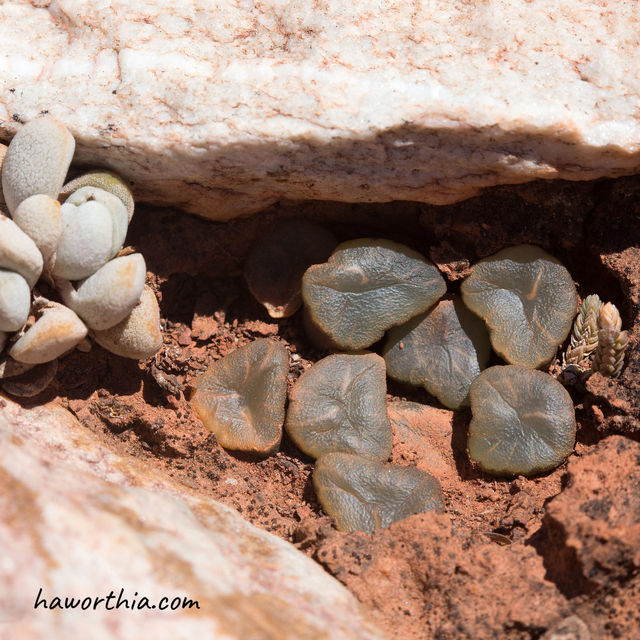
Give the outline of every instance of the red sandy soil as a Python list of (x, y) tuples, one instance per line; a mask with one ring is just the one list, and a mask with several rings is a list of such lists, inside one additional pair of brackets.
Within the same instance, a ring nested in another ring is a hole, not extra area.
[[(54, 384), (28, 404), (56, 399), (117, 450), (143, 458), (175, 479), (237, 509), (252, 523), (294, 543), (350, 589), (390, 638), (454, 640), (529, 640), (554, 637), (553, 627), (572, 614), (586, 622), (592, 639), (640, 639), (640, 348), (640, 248), (640, 178), (586, 183), (543, 183), (493, 189), (481, 196), (453, 206), (435, 207), (411, 203), (356, 205), (332, 203), (283, 204), (248, 219), (217, 224), (168, 210), (138, 208), (128, 239), (147, 258), (148, 280), (160, 299), (165, 342), (158, 356), (142, 364), (113, 356), (95, 345), (89, 353), (75, 352), (62, 360)], [(631, 339), (626, 369), (617, 381), (593, 375), (584, 388), (572, 388), (579, 428), (575, 453), (557, 470), (535, 478), (497, 479), (475, 470), (465, 453), (469, 413), (444, 410), (426, 392), (390, 383), (388, 392), (395, 437), (392, 461), (429, 470), (440, 479), (446, 498), (446, 514), (418, 514), (375, 534), (337, 532), (316, 501), (310, 479), (313, 463), (285, 436), (279, 454), (262, 460), (222, 450), (189, 406), (190, 385), (208, 363), (257, 338), (270, 337), (284, 342), (291, 355), (290, 383), (326, 353), (316, 350), (306, 338), (300, 315), (275, 322), (250, 295), (242, 277), (242, 265), (250, 247), (278, 218), (294, 216), (321, 221), (341, 240), (367, 236), (386, 237), (410, 245), (436, 262), (455, 292), (472, 262), (512, 243), (535, 242), (562, 260), (575, 278), (582, 296), (593, 293), (618, 304)]]

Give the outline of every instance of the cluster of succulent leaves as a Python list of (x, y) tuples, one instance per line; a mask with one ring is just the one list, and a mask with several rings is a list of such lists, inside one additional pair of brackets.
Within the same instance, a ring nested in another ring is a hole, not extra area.
[[(284, 347), (266, 339), (244, 347), (215, 363), (196, 381), (193, 405), (223, 446), (267, 454), (278, 448), (283, 426), (300, 449), (317, 460), (313, 481), (319, 500), (341, 529), (371, 531), (418, 511), (443, 509), (442, 491), (436, 478), (416, 469), (386, 464), (392, 450), (392, 432), (386, 408), (386, 377), (424, 388), (452, 410), (471, 405), (472, 415), (468, 445), (471, 458), (485, 471), (500, 475), (535, 474), (555, 467), (571, 452), (575, 437), (575, 418), (572, 402), (566, 390), (551, 376), (535, 369), (548, 363), (569, 332), (577, 308), (577, 293), (570, 274), (557, 260), (539, 248), (527, 245), (508, 248), (477, 263), (461, 289), (461, 296), (446, 296), (447, 286), (437, 267), (411, 248), (388, 240), (366, 238), (338, 244), (327, 232), (308, 222), (284, 222), (256, 247), (247, 261), (245, 276), (253, 294), (274, 318), (294, 314), (303, 304), (305, 326), (311, 339), (320, 347), (345, 352), (327, 356), (306, 370), (293, 386), (285, 413), (288, 364)], [(487, 368), (492, 349), (510, 364)], [(365, 350), (386, 336), (379, 355)]]
[(195, 390), (191, 402), (204, 423), (215, 435), (222, 446), (267, 456), (278, 448), (284, 426), (291, 437), (304, 452), (318, 460), (312, 479), (319, 498), (326, 512), (335, 517), (339, 529), (372, 531), (415, 513), (432, 509), (443, 511), (443, 498), (440, 484), (433, 476), (415, 468), (383, 464), (392, 451), (392, 431), (386, 408), (386, 384), (384, 360), (376, 354), (339, 354), (328, 356), (315, 364), (298, 379), (291, 393), (289, 407), (285, 417), (289, 363), (287, 351), (281, 343), (262, 338), (238, 349), (214, 363), (194, 383)]
[[(152, 291), (145, 286), (146, 266), (141, 254), (122, 249), (134, 210), (133, 197), (125, 182), (116, 174), (106, 171), (89, 171), (64, 184), (75, 151), (75, 141), (68, 129), (50, 117), (33, 119), (18, 131), (7, 148), (2, 145), (2, 196), (10, 217), (0, 215), (0, 352), (6, 349), (6, 356), (1, 360), (0, 373), (5, 390), (20, 395), (32, 395), (40, 391), (54, 376), (58, 358), (77, 346), (87, 346), (86, 338), (89, 333), (101, 346), (121, 356), (143, 360), (157, 352), (162, 342), (157, 301)], [(38, 291), (43, 288), (53, 292), (58, 299), (44, 298)], [(18, 377), (30, 370), (28, 383), (20, 384)]]

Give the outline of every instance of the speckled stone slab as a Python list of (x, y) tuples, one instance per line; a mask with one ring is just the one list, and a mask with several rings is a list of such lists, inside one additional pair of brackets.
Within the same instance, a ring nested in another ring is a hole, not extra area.
[(390, 0), (381, 14), (378, 1), (302, 3), (268, 0), (262, 3), (190, 0), (173, 5), (157, 0), (69, 0), (30, 2), (11, 0), (0, 4), (0, 137), (6, 143), (22, 123), (45, 111), (60, 119), (77, 139), (76, 161), (110, 166), (132, 180), (135, 199), (175, 206), (214, 219), (226, 219), (260, 209), (280, 199), (325, 199), (351, 202), (405, 200), (448, 203), (470, 197), (482, 187), (545, 178), (585, 179), (633, 173), (640, 169), (640, 117), (636, 108), (640, 85), (639, 10), (631, 0), (583, 0), (539, 0), (535, 2), (443, 0), (419, 3)]
[[(267, 639), (294, 640), (331, 637), (337, 640), (385, 640), (382, 634), (364, 614), (358, 601), (336, 580), (290, 544), (250, 525), (235, 511), (151, 469), (144, 461), (115, 453), (63, 408), (52, 403), (28, 409), (0, 396), (0, 544), (4, 553), (0, 568), (0, 637), (24, 640), (87, 638), (94, 640), (130, 640), (140, 638), (187, 640), (195, 637), (219, 640)], [(169, 604), (177, 597), (199, 602), (197, 606), (162, 608), (163, 596)], [(90, 599), (89, 606), (65, 607), (65, 598)], [(62, 605), (55, 606), (55, 598), (61, 598)]]

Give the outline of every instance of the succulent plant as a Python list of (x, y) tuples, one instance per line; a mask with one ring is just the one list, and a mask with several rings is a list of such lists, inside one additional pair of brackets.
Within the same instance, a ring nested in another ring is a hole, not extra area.
[(22, 363), (17, 361), (10, 357), (5, 355), (0, 360), (0, 380), (21, 375), (34, 367), (34, 364)]
[(0, 268), (11, 270), (21, 275), (26, 280), (29, 290), (33, 287), (42, 273), (43, 265), (43, 258), (34, 241), (10, 218), (0, 215)]
[(56, 260), (52, 271), (53, 277), (71, 280), (80, 280), (91, 276), (113, 256), (113, 248), (114, 226), (111, 214), (104, 205), (96, 201), (89, 201), (77, 206), (72, 203), (66, 203), (61, 206), (62, 226), (62, 235), (57, 251)]
[(432, 306), (446, 291), (446, 284), (436, 267), (420, 254), (403, 245), (386, 240), (366, 238), (342, 243), (335, 249), (328, 262), (310, 267), (303, 277), (302, 292), (312, 336), (323, 346), (354, 351), (368, 347), (381, 338), (389, 328), (402, 323)]
[(472, 417), (469, 430), (468, 450), (471, 458), (485, 471), (492, 474), (508, 476), (537, 474), (555, 468), (572, 452), (575, 440), (576, 424), (573, 404), (570, 396), (561, 384), (548, 374), (521, 366), (509, 365), (491, 367), (482, 372), (471, 384), (470, 394)]
[(301, 375), (292, 389), (286, 423), (286, 430), (302, 451), (315, 458), (328, 453), (339, 452), (353, 453), (379, 460), (385, 460), (390, 456), (392, 445), (392, 432), (386, 408), (386, 384), (384, 359), (375, 354), (354, 355), (336, 354), (322, 359)]
[(333, 235), (318, 225), (302, 220), (289, 220), (279, 224), (253, 247), (245, 263), (244, 272), (245, 279), (252, 294), (267, 310), (272, 318), (281, 318), (290, 316), (298, 310), (302, 304), (301, 287), (303, 274), (312, 265), (326, 261), (337, 244)]
[(41, 117), (30, 121), (19, 129), (9, 144), (2, 168), (2, 187), (5, 201), (11, 214), (21, 202), (32, 195), (43, 194), (56, 199), (61, 189), (75, 150), (75, 140), (66, 127), (50, 117)]
[(548, 363), (570, 331), (577, 306), (577, 292), (570, 274), (560, 262), (540, 248), (530, 245), (521, 245), (505, 249), (475, 264), (471, 275), (462, 283), (461, 290), (464, 303), (485, 321), (490, 331), (491, 342), (495, 351), (509, 363), (536, 368)]
[(5, 392), (18, 397), (24, 397), (28, 398), (36, 396), (49, 386), (55, 377), (58, 369), (58, 360), (53, 360), (48, 362), (36, 365), (28, 364), (16, 363), (16, 365), (21, 365), (22, 369), (17, 373), (18, 367), (12, 366), (9, 370), (10, 375), (1, 376), (0, 385)]
[(80, 316), (88, 327), (94, 330), (109, 329), (124, 319), (133, 309), (140, 299), (145, 282), (146, 272), (145, 260), (140, 253), (118, 257), (108, 262), (92, 275), (79, 283), (76, 290), (68, 280), (59, 281), (58, 286), (65, 304)]
[(29, 313), (31, 299), (29, 286), (27, 282), (20, 274), (10, 270), (0, 268), (0, 331), (7, 332), (14, 332), (20, 330), (27, 320)]
[(109, 351), (117, 355), (138, 360), (145, 360), (158, 352), (162, 345), (162, 335), (160, 327), (160, 313), (155, 294), (149, 287), (145, 285), (140, 300), (133, 309), (124, 319), (114, 326), (108, 329), (94, 332), (94, 338), (96, 342)]
[(230, 353), (222, 359), (212, 363), (207, 371), (196, 379), (193, 385), (195, 389), (191, 402), (206, 428), (213, 432), (221, 446), (229, 449), (246, 451), (263, 455), (271, 453), (278, 448), (282, 434), (282, 426), (284, 421), (289, 360), (285, 347), (280, 343), (266, 339), (259, 339)]
[(63, 207), (73, 204), (80, 208), (86, 203), (95, 202), (102, 204), (107, 210), (111, 217), (113, 233), (110, 258), (114, 257), (122, 247), (126, 237), (129, 221), (127, 209), (123, 202), (116, 196), (109, 192), (94, 186), (85, 186), (72, 193), (65, 201)]
[(131, 221), (134, 211), (135, 205), (132, 193), (125, 181), (119, 176), (112, 172), (99, 169), (86, 172), (64, 185), (59, 195), (60, 201), (65, 202), (68, 197), (75, 192), (84, 187), (96, 187), (118, 197), (125, 206), (128, 217), (128, 222)]
[(444, 501), (441, 486), (437, 479), (418, 468), (395, 465), (388, 465), (356, 455), (344, 453), (332, 453), (322, 456), (317, 462), (313, 474), (313, 484), (323, 509), (335, 519), (339, 530), (347, 532), (358, 531), (373, 532), (414, 514), (432, 510), (441, 513), (444, 509)]
[(422, 386), (448, 408), (458, 409), (469, 404), (468, 394), (471, 382), (487, 364), (490, 354), (489, 336), (483, 322), (464, 306), (460, 298), (453, 300), (441, 300), (434, 308), (389, 331), (383, 352), (387, 367), (387, 374), (393, 379), (416, 386)]
[(87, 328), (77, 315), (70, 309), (60, 304), (49, 301), (43, 301), (39, 306), (38, 311), (40, 315), (36, 320), (33, 325), (28, 328), (9, 349), (9, 354), (15, 361), (32, 364), (40, 364), (56, 359), (74, 347), (87, 336)]
[(27, 198), (20, 203), (13, 213), (13, 220), (27, 236), (32, 239), (42, 256), (45, 271), (49, 272), (53, 265), (62, 233), (62, 220), (59, 202), (47, 195), (37, 194)]
[[(0, 378), (4, 391), (26, 398), (40, 392), (53, 378), (57, 369), (56, 359), (74, 347), (86, 349), (88, 327), (96, 331), (96, 340), (116, 353), (135, 358), (147, 358), (160, 348), (162, 341), (159, 324), (159, 309), (152, 291), (143, 291), (146, 274), (145, 262), (140, 254), (116, 256), (122, 247), (134, 209), (133, 197), (125, 182), (117, 175), (107, 171), (89, 171), (62, 187), (75, 147), (74, 139), (64, 126), (50, 118), (38, 118), (23, 126), (7, 147), (0, 145), (0, 167), (2, 174), (2, 196), (14, 220), (0, 214), (0, 352), (6, 349), (10, 355), (0, 362)], [(44, 273), (48, 285), (55, 285), (67, 306), (36, 297), (32, 307), (30, 290)]]

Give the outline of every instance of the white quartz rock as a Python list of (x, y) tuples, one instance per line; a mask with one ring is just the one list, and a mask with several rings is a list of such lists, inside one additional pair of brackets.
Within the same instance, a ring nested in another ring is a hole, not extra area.
[(113, 234), (111, 252), (110, 258), (116, 255), (123, 245), (126, 237), (128, 227), (129, 219), (127, 208), (121, 199), (115, 195), (101, 188), (93, 186), (84, 186), (76, 190), (65, 200), (65, 204), (72, 204), (78, 207), (87, 202), (95, 201), (103, 205), (109, 212), (112, 218)]
[(91, 276), (79, 283), (76, 290), (69, 281), (63, 280), (58, 283), (64, 302), (82, 318), (89, 328), (96, 330), (108, 329), (117, 324), (129, 314), (140, 300), (146, 278), (146, 264), (141, 254), (136, 253), (116, 258), (108, 262)]
[[(119, 455), (62, 407), (52, 404), (27, 409), (4, 397), (0, 411), (0, 537), (3, 560), (0, 564), (0, 594), (3, 640), (67, 640), (85, 638), (92, 640), (257, 640), (280, 639), (384, 640), (354, 596), (318, 564), (287, 542), (248, 523), (235, 511), (151, 468), (141, 457)], [(176, 597), (199, 603), (164, 611), (157, 608), (163, 597), (168, 605)], [(65, 598), (90, 598), (89, 608), (64, 607)], [(61, 598), (63, 606), (55, 608), (54, 597)]]
[(43, 257), (33, 240), (12, 220), (6, 216), (0, 215), (0, 268), (12, 270), (22, 275), (28, 284), (31, 289), (39, 278), (43, 268)]
[(108, 209), (101, 203), (96, 201), (90, 201), (77, 205), (67, 201), (61, 206), (62, 232), (52, 272), (54, 277), (72, 280), (79, 280), (88, 277), (94, 273), (113, 256), (114, 231), (114, 224), (112, 216)]
[(31, 298), (29, 285), (24, 277), (14, 271), (0, 268), (0, 331), (7, 332), (19, 331), (27, 320), (29, 314)]
[(156, 0), (59, 0), (50, 3), (6, 2), (0, 4), (0, 87), (0, 137), (6, 142), (23, 122), (46, 110), (70, 128), (78, 141), (77, 159), (84, 163), (105, 165), (131, 180), (136, 199), (179, 208), (219, 220), (258, 210), (280, 199), (317, 199), (362, 202), (404, 200), (446, 204), (472, 196), (482, 187), (546, 178), (585, 179), (636, 173), (640, 168), (640, 47), (637, 36), (638, 4), (629, 0), (597, 0), (538, 0), (534, 2), (445, 0), (415, 3), (398, 0), (385, 1), (382, 16), (378, 0), (310, 2), (185, 0), (177, 5)]
[(53, 263), (62, 233), (62, 222), (60, 202), (44, 194), (37, 194), (24, 199), (13, 212), (13, 220), (34, 242), (41, 254), (45, 266), (49, 268)]
[[(73, 137), (63, 124), (49, 117), (41, 117), (32, 120), (19, 129), (9, 145), (2, 168), (2, 188), (7, 206), (12, 213), (20, 203), (31, 195), (44, 194), (56, 199), (61, 189), (74, 153), (75, 143)], [(0, 37), (0, 42), (6, 45), (7, 41)], [(19, 33), (13, 36), (19, 38)]]
[(67, 352), (81, 342), (87, 334), (87, 328), (73, 311), (63, 305), (53, 302), (47, 302), (46, 306), (42, 308), (42, 314), (9, 349), (9, 354), (14, 360), (25, 363), (38, 364), (51, 361)]
[(109, 329), (94, 332), (95, 341), (109, 351), (121, 356), (138, 360), (144, 360), (154, 355), (161, 348), (163, 340), (160, 325), (160, 310), (154, 292), (145, 285), (140, 300), (126, 318)]

